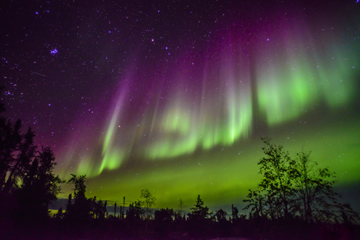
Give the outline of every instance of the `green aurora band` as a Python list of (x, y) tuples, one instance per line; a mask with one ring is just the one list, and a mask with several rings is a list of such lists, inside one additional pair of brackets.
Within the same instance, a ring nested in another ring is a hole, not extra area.
[[(303, 149), (313, 152), (312, 157), (323, 166), (328, 166), (340, 176), (340, 184), (345, 185), (360, 181), (359, 144), (360, 127), (357, 113), (353, 113), (358, 98), (356, 93), (359, 70), (358, 53), (353, 46), (345, 47), (341, 41), (331, 38), (334, 45), (322, 46), (314, 42), (306, 31), (295, 33), (290, 31), (289, 35), (279, 36), (277, 40), (280, 44), (259, 45), (251, 52), (256, 56), (250, 59), (241, 49), (241, 39), (232, 40), (234, 51), (228, 50), (229, 42), (224, 41), (218, 55), (220, 60), (205, 61), (197, 68), (202, 70), (195, 82), (188, 67), (180, 66), (176, 73), (165, 72), (172, 80), (171, 84), (161, 87), (154, 87), (150, 99), (144, 97), (146, 92), (134, 95), (135, 85), (132, 74), (123, 79), (117, 92), (107, 122), (98, 137), (91, 137), (86, 131), (82, 135), (85, 143), (78, 141), (79, 137), (72, 137), (74, 147), (64, 155), (59, 172), (66, 177), (71, 173), (88, 175), (88, 195), (119, 202), (124, 195), (132, 202), (139, 197), (141, 188), (149, 188), (158, 199), (157, 207), (175, 207), (181, 197), (187, 206), (192, 205), (198, 193), (212, 206), (235, 203), (239, 204), (249, 187), (254, 187), (259, 179), (257, 161), (262, 157), (260, 136), (274, 137), (274, 142), (284, 145), (293, 155)], [(136, 108), (134, 97), (142, 108)]]

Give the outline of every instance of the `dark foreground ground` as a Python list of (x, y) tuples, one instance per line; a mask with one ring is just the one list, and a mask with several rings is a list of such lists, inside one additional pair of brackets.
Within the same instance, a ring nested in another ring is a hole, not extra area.
[(186, 221), (178, 222), (157, 222), (152, 220), (131, 222), (117, 219), (108, 219), (100, 220), (96, 219), (86, 222), (67, 222), (57, 219), (52, 219), (41, 223), (21, 223), (1, 222), (0, 233), (0, 239), (23, 239), (76, 240), (92, 240), (101, 239), (124, 240), (148, 240), (165, 239), (174, 240), (178, 239), (189, 240), (201, 239), (222, 240), (280, 240), (291, 239), (298, 240), (303, 239), (316, 240), (347, 240), (360, 239), (360, 225), (330, 224), (305, 224), (300, 222), (296, 223), (276, 222), (256, 222), (248, 220), (237, 222), (232, 222), (228, 221), (199, 223)]

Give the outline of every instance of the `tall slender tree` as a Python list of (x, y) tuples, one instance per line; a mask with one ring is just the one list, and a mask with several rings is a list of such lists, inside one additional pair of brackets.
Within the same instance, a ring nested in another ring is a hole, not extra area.
[(148, 219), (150, 219), (152, 214), (152, 212), (151, 208), (155, 206), (155, 204), (156, 198), (152, 195), (148, 189), (143, 189), (142, 191), (141, 189), (141, 194), (140, 198), (143, 203), (143, 204), (145, 208), (145, 217)]
[(74, 192), (74, 202), (71, 206), (70, 211), (66, 211), (66, 217), (67, 217), (74, 220), (75, 221), (85, 221), (91, 217), (92, 213), (94, 213), (92, 205), (92, 201), (91, 199), (87, 199), (85, 195), (86, 191), (86, 184), (85, 186), (86, 175), (77, 176), (73, 174), (70, 175), (73, 176), (69, 179), (67, 183), (72, 183), (75, 185)]
[(233, 204), (231, 205), (232, 213), (231, 215), (233, 220), (234, 220), (238, 219), (239, 215), (238, 217), (238, 212), (239, 212), (236, 206), (235, 208)]
[(3, 190), (4, 194), (10, 192), (12, 187), (18, 188), (18, 183), (27, 175), (30, 168), (31, 162), (35, 160), (36, 147), (33, 143), (35, 135), (30, 126), (27, 132), (21, 137), (21, 141), (15, 149), (11, 153), (11, 158), (9, 162), (7, 172), (9, 172), (9, 176), (6, 181)]
[[(4, 192), (3, 190), (5, 186), (7, 174), (11, 171), (16, 161), (15, 155), (14, 154), (19, 151), (20, 145), (23, 138), (20, 132), (21, 125), (21, 121), (17, 120), (14, 124), (12, 121), (8, 120), (1, 116), (0, 119), (0, 192)], [(9, 181), (8, 185), (11, 183)]]

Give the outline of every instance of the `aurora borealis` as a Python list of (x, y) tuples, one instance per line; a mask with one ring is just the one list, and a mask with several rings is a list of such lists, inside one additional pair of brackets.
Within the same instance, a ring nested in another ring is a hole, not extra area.
[[(323, 4), (306, 1), (300, 3), (215, 1), (175, 1), (152, 3), (141, 1), (137, 4), (125, 1), (123, 5), (111, 0), (92, 4), (77, 2), (62, 2), (44, 1), (35, 6), (27, 6), (11, 2), (2, 11), (10, 25), (6, 27), (1, 67), (6, 92), (1, 95), (7, 106), (7, 116), (23, 119), (24, 126), (29, 125), (37, 132), (37, 143), (52, 146), (57, 158), (56, 172), (65, 178), (72, 174), (87, 174), (87, 195), (120, 203), (124, 195), (130, 203), (138, 198), (141, 189), (148, 188), (157, 199), (157, 207), (177, 207), (180, 197), (189, 208), (199, 193), (210, 208), (234, 204), (240, 206), (248, 188), (254, 188), (259, 179), (257, 161), (262, 157), (260, 136), (270, 136), (275, 143), (283, 145), (293, 156), (301, 150), (312, 151), (312, 158), (336, 173), (339, 177), (338, 190), (344, 190), (346, 201), (356, 203), (352, 196), (359, 196), (360, 146), (359, 96), (360, 60), (359, 4), (354, 1), (347, 1), (340, 6), (331, 2)], [(64, 185), (62, 197), (66, 197), (72, 187)]]

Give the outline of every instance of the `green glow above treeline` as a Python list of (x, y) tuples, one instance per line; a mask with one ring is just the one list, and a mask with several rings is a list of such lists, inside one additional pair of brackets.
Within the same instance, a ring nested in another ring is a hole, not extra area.
[(242, 39), (233, 38), (230, 42), (224, 40), (216, 56), (197, 64), (196, 71), (190, 67), (181, 65), (174, 71), (164, 70), (163, 75), (168, 76), (166, 80), (152, 76), (148, 81), (137, 82), (133, 72), (122, 80), (110, 105), (110, 110), (97, 125), (103, 127), (94, 134), (85, 131), (72, 138), (73, 147), (63, 154), (59, 172), (65, 177), (71, 173), (88, 175), (91, 194), (116, 201), (125, 194), (135, 201), (142, 188), (149, 188), (155, 196), (161, 193), (160, 205), (173, 204), (180, 198), (190, 200), (196, 197), (193, 193), (201, 194), (215, 202), (221, 202), (223, 197), (230, 201), (235, 199), (258, 181), (256, 161), (261, 157), (260, 136), (273, 137), (295, 154), (303, 149), (312, 151), (316, 161), (334, 168), (342, 177), (342, 183), (349, 184), (360, 179), (354, 172), (360, 165), (356, 159), (358, 153), (356, 146), (360, 130), (356, 115), (349, 114), (353, 109), (353, 103), (359, 100), (357, 94), (357, 77), (359, 73), (358, 53), (353, 46), (344, 47), (343, 43), (330, 34), (326, 40), (332, 44), (322, 45), (312, 40), (312, 35), (301, 29), (296, 32), (289, 30), (286, 35), (272, 38), (270, 42), (257, 44), (251, 52), (252, 59), (244, 52)]

